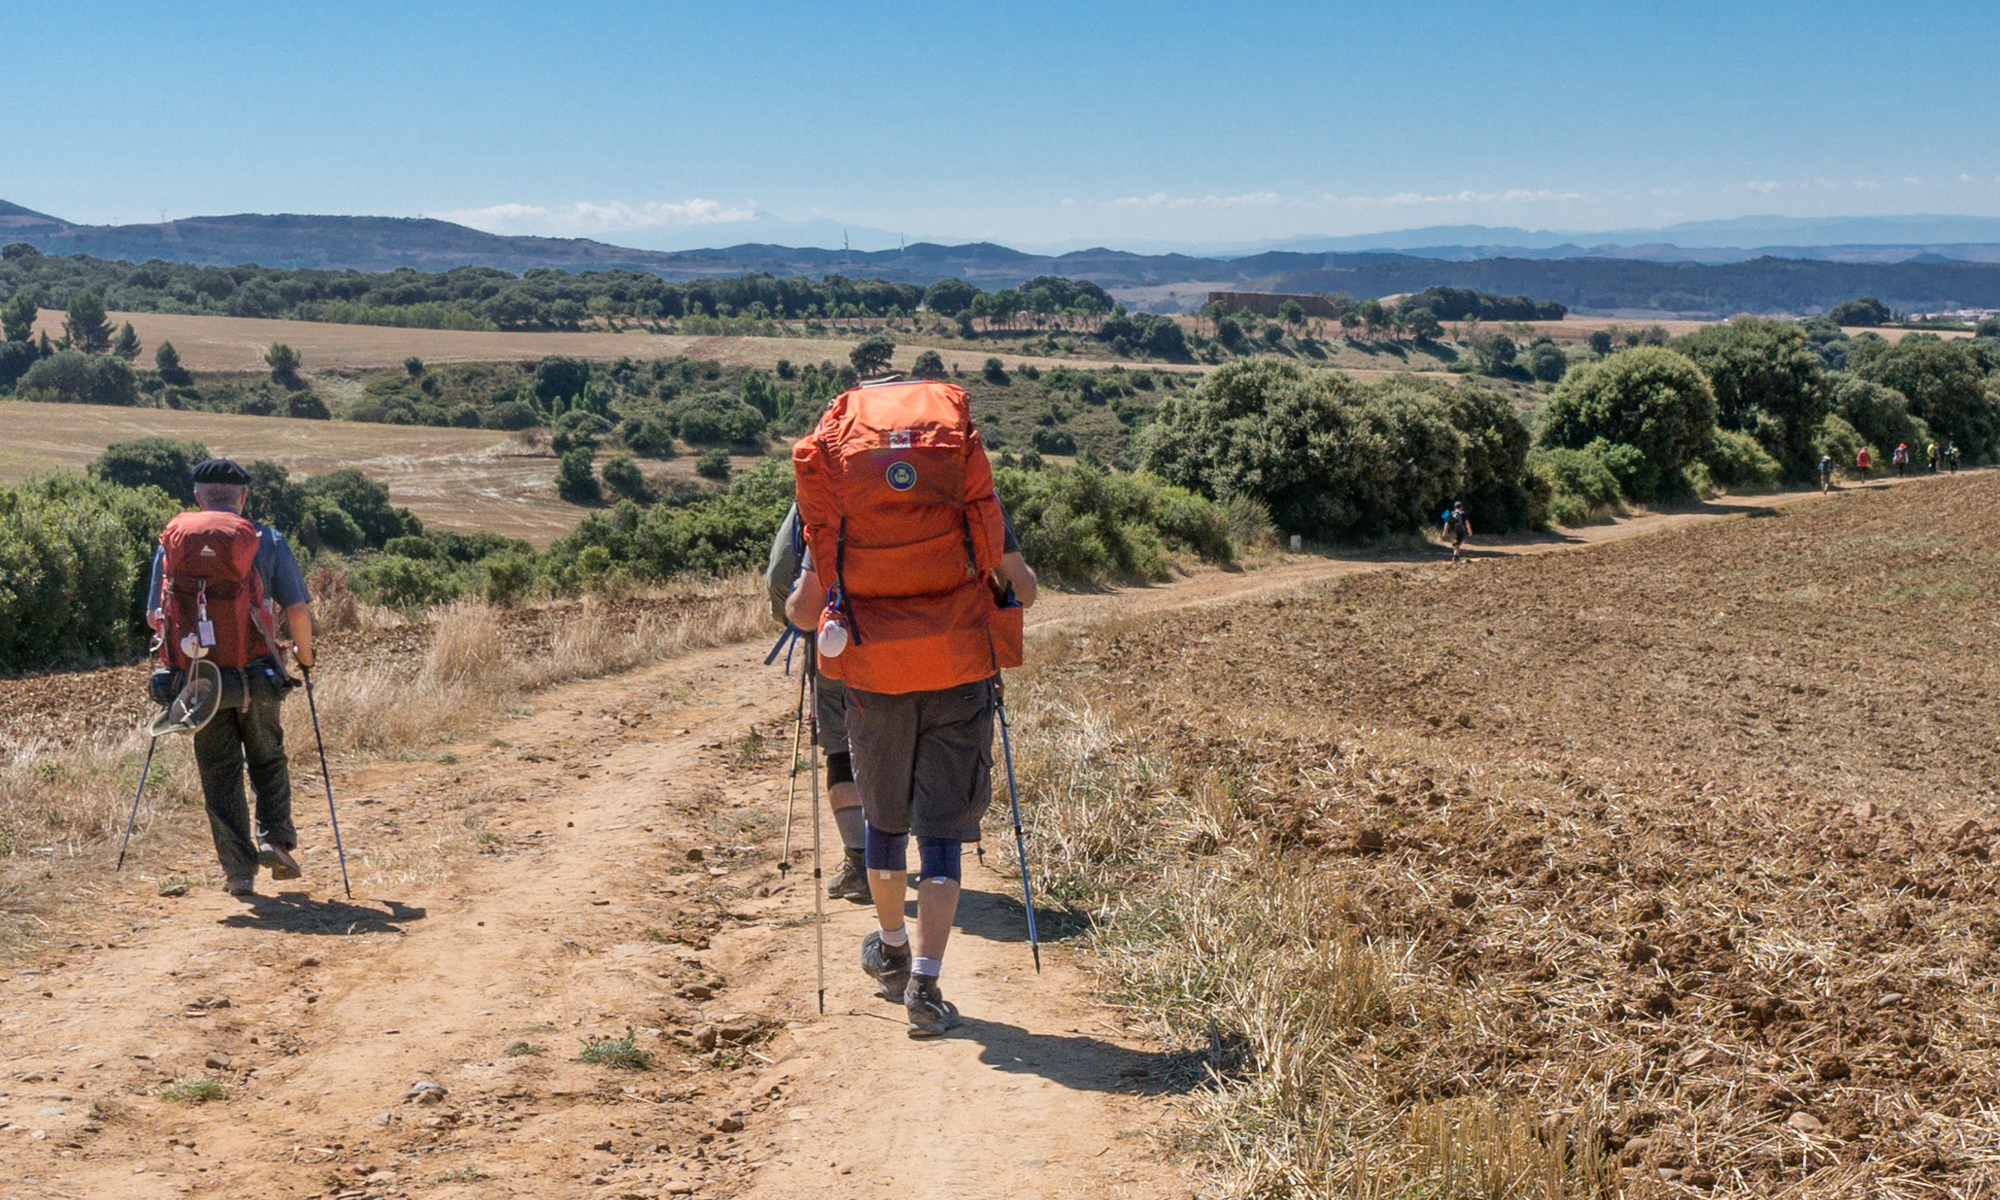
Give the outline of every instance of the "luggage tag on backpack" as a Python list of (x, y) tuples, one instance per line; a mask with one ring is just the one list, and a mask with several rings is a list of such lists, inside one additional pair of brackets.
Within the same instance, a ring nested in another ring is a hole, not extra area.
[(216, 641), (213, 622), (208, 620), (202, 620), (197, 622), (196, 630), (199, 644), (204, 647), (212, 648), (216, 645)]

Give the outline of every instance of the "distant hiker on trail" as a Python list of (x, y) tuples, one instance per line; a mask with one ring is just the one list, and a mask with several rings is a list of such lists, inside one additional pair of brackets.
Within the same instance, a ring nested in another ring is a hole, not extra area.
[(1927, 444), (1926, 453), (1927, 471), (1934, 474), (1938, 469), (1939, 463), (1939, 448), (1935, 441)]
[[(865, 821), (860, 792), (855, 783), (846, 724), (846, 691), (842, 681), (821, 676), (815, 682), (817, 728), (820, 745), (827, 753), (828, 804), (845, 849), (845, 865), (828, 886), (827, 897), (869, 904), (871, 897), (864, 864)], [(772, 545), (765, 578), (774, 617), (785, 622), (785, 609), (803, 565), (805, 542), (795, 504), (781, 525)], [(816, 651), (810, 636), (803, 640), (804, 671), (814, 671)]]
[(1859, 475), (1862, 479), (1866, 480), (1872, 467), (1871, 451), (1868, 446), (1864, 445), (1856, 452), (1856, 468)]
[[(938, 978), (960, 895), (961, 843), (977, 838), (989, 801), (998, 671), (1020, 663), (1022, 610), (1035, 601), (1036, 577), (1023, 560), (994, 492), (991, 468), (960, 387), (939, 381), (860, 386), (835, 399), (817, 427), (793, 447), (798, 503), (805, 529), (806, 561), (785, 609), (792, 625), (816, 634), (821, 675), (839, 677), (847, 686), (847, 724), (854, 771), (866, 814), (865, 864), (880, 927), (861, 944), (861, 965), (885, 997), (904, 1001), (911, 1037), (936, 1036), (961, 1024), (956, 1008), (943, 998)], [(908, 837), (915, 834), (920, 864), (915, 939), (905, 927)]]
[(1954, 443), (1950, 443), (1946, 451), (1950, 470), (1953, 474), (1958, 471), (1961, 460), (1961, 449)]
[(1823, 454), (1818, 464), (1818, 472), (1823, 494), (1829, 491), (1832, 485), (1834, 462), (1830, 454)]
[(1445, 513), (1443, 519), (1443, 537), (1451, 542), (1454, 562), (1459, 562), (1462, 544), (1472, 533), (1469, 518), (1461, 500), (1454, 503)]
[(1899, 478), (1905, 477), (1909, 460), (1909, 449), (1907, 443), (1899, 443), (1892, 453), (1892, 463)]
[[(147, 605), (147, 622), (161, 635), (162, 659), (182, 677), (195, 658), (205, 658), (222, 670), (222, 708), (194, 734), (194, 750), (213, 839), (224, 876), (224, 890), (231, 895), (252, 895), (258, 865), (267, 866), (274, 881), (299, 878), (290, 780), (280, 708), (292, 681), (285, 668), (269, 605), (279, 608), (294, 642), (294, 661), (307, 669), (314, 663), (310, 595), (291, 549), (279, 532), (241, 517), (251, 479), (246, 469), (227, 459), (208, 459), (192, 469), (197, 512), (181, 513), (167, 524), (154, 559)], [(245, 763), (256, 796), (254, 837), (244, 789)]]

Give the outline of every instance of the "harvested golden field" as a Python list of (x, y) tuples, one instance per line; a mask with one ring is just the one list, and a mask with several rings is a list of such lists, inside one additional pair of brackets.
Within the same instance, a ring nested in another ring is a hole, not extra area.
[(1574, 552), (1411, 568), (1067, 633), (1025, 684), (1021, 720), (1051, 888), (1091, 926), (1116, 994), (1172, 1032), (1221, 1083), (1186, 1109), (1181, 1140), (1243, 1195), (1427, 1195), (1453, 1178), (1495, 1181), (1482, 1195), (1990, 1195), (2000, 1175), (2000, 904), (1992, 855), (2000, 821), (2000, 625), (1990, 600), (2000, 586), (2000, 475), (1985, 472), (1833, 497)]
[[(113, 441), (149, 436), (201, 441), (212, 453), (245, 461), (266, 459), (307, 474), (354, 467), (389, 486), (393, 503), (411, 508), (429, 527), (461, 531), (489, 530), (543, 546), (575, 525), (585, 510), (562, 501), (553, 490), (557, 459), (543, 443), (532, 447), (498, 431), (307, 420), (161, 409), (35, 403), (0, 400), (0, 426), (8, 434), (0, 447), (0, 484), (57, 468), (82, 469)], [(646, 463), (648, 478), (693, 477), (693, 459), (684, 457), (668, 464)], [(754, 458), (734, 459), (738, 470), (754, 465)]]
[[(695, 336), (626, 332), (491, 332), (436, 330), (264, 319), (141, 313), (110, 313), (112, 325), (130, 322), (143, 343), (145, 363), (161, 341), (172, 341), (188, 370), (200, 372), (262, 372), (267, 347), (280, 341), (300, 352), (307, 372), (389, 369), (413, 355), (432, 363), (532, 360), (555, 354), (606, 362), (626, 355), (641, 360), (682, 355), (734, 365), (772, 367), (782, 358), (801, 363), (829, 360), (844, 364), (856, 338)], [(1022, 357), (1005, 349), (947, 341), (891, 330), (897, 345), (893, 365), (907, 369), (926, 346), (938, 348), (949, 366), (955, 356), (966, 371), (975, 371), (988, 355), (1000, 357), (1010, 369), (1027, 360), (1047, 364), (1051, 359)], [(56, 340), (62, 336), (63, 312), (43, 309), (35, 328)], [(1111, 361), (1080, 357), (1060, 360), (1079, 367), (1111, 366)], [(1194, 368), (1170, 364), (1145, 364), (1153, 370), (1186, 370)]]

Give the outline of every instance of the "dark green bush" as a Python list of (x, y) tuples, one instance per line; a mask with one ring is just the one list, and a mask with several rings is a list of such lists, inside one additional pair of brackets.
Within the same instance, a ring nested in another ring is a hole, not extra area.
[(716, 391), (676, 399), (665, 406), (661, 416), (681, 439), (695, 445), (754, 445), (762, 438), (767, 424), (765, 415), (733, 393)]
[(427, 559), (412, 559), (399, 554), (389, 553), (370, 558), (348, 571), (346, 580), (357, 596), (367, 602), (398, 608), (423, 607), (456, 599), (463, 591), (450, 569)]
[(623, 444), (634, 453), (661, 460), (669, 460), (675, 456), (674, 434), (672, 425), (656, 413), (640, 418), (627, 418), (620, 424), (619, 433)]
[(598, 470), (605, 489), (616, 498), (632, 500), (641, 504), (651, 503), (652, 490), (630, 454), (617, 454), (610, 456)]
[(1717, 426), (1750, 433), (1796, 478), (1810, 474), (1812, 432), (1828, 409), (1821, 357), (1809, 344), (1805, 330), (1791, 322), (1745, 317), (1706, 327), (1675, 341), (1673, 348), (1694, 361), (1709, 378), (1715, 397)]
[(87, 355), (77, 350), (60, 350), (29, 367), (16, 383), (16, 395), (22, 398), (67, 403), (131, 407), (139, 403), (138, 379), (130, 364), (117, 357)]
[(1143, 464), (1160, 478), (1214, 499), (1243, 495), (1263, 502), (1280, 529), (1323, 541), (1422, 528), (1450, 499), (1465, 498), (1487, 507), (1488, 515), (1474, 515), (1495, 528), (1531, 523), (1540, 515), (1521, 477), (1527, 437), (1505, 402), (1482, 390), (1457, 395), (1441, 386), (1397, 378), (1370, 389), (1337, 372), (1310, 370), (1290, 362), (1262, 359), (1224, 366), (1193, 390), (1163, 397), (1143, 440)]
[(379, 548), (392, 538), (423, 533), (422, 522), (406, 508), (391, 505), (388, 487), (357, 470), (348, 468), (311, 476), (300, 487), (301, 496), (309, 511), (323, 513), (329, 503), (343, 513), (358, 535), (358, 545), (350, 547), (327, 545), (345, 552), (365, 547)]
[(579, 448), (595, 451), (603, 436), (611, 432), (613, 425), (603, 417), (585, 410), (573, 410), (557, 417), (552, 427), (554, 432), (550, 447), (560, 456)]
[(151, 488), (134, 489), (62, 472), (0, 490), (0, 671), (40, 670), (120, 657), (143, 645), (143, 603), (151, 554), (159, 530), (180, 508), (166, 494)]
[(1853, 375), (1842, 373), (1830, 376), (1830, 408), (1871, 444), (1887, 454), (1900, 442), (1912, 448), (1914, 461), (1933, 436), (1924, 422), (1910, 415), (1906, 398), (1898, 391)]
[(1766, 451), (1754, 437), (1737, 431), (1717, 429), (1710, 451), (1700, 460), (1713, 482), (1725, 488), (1741, 490), (1756, 490), (1772, 487), (1784, 477), (1783, 466)]
[(1538, 381), (1552, 383), (1560, 381), (1568, 369), (1568, 358), (1560, 348), (1552, 343), (1540, 343), (1531, 348), (1528, 357), (1528, 367), (1531, 375)]
[(1965, 340), (1944, 341), (1934, 335), (1912, 334), (1893, 344), (1878, 339), (1856, 339), (1849, 356), (1849, 369), (1854, 375), (1902, 393), (1911, 416), (1922, 419), (1940, 442), (1953, 441), (1975, 462), (1994, 453), (2000, 429), (2000, 400), (1990, 388), (1980, 349)]
[(493, 405), (480, 415), (481, 427), (506, 431), (513, 431), (533, 427), (542, 423), (539, 415), (532, 406), (517, 400), (510, 400)]
[(728, 481), (731, 472), (730, 459), (726, 451), (718, 447), (706, 451), (698, 457), (695, 467), (696, 472), (699, 476), (719, 481)]
[(948, 374), (941, 356), (936, 350), (926, 349), (917, 355), (912, 368), (912, 374), (918, 378), (935, 379), (945, 379)]
[(1586, 451), (1558, 447), (1535, 449), (1528, 458), (1528, 470), (1541, 478), (1548, 489), (1548, 514), (1550, 520), (1565, 526), (1580, 526), (1617, 507), (1622, 499), (1618, 483), (1601, 458)]
[(1556, 388), (1541, 417), (1540, 441), (1544, 446), (1583, 449), (1596, 440), (1633, 447), (1670, 488), (1682, 468), (1708, 451), (1716, 421), (1716, 400), (1707, 378), (1695, 363), (1672, 350), (1644, 345), (1576, 368)]
[(1096, 583), (1111, 579), (1165, 579), (1171, 552), (1193, 554), (1209, 562), (1226, 563), (1234, 558), (1228, 518), (1221, 507), (1185, 489), (1169, 485), (1152, 476), (1113, 474), (1092, 465), (1032, 472), (1008, 468), (996, 470), (996, 491), (1013, 524), (1027, 562), (1051, 582)]
[(558, 495), (564, 500), (574, 504), (595, 506), (602, 503), (603, 497), (593, 466), (594, 452), (588, 448), (575, 448), (562, 455), (559, 463), (555, 481)]
[(162, 437), (146, 437), (112, 443), (89, 465), (88, 472), (92, 477), (129, 488), (154, 486), (184, 505), (193, 505), (192, 467), (210, 456), (207, 446), (199, 442), (174, 440)]
[(488, 603), (501, 607), (513, 607), (523, 600), (533, 584), (536, 571), (530, 556), (511, 552), (485, 559), (485, 578), (483, 594)]

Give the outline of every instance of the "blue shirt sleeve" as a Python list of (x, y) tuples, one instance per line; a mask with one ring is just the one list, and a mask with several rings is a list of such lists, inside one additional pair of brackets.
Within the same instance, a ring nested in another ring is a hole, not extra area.
[(259, 525), (259, 545), (254, 564), (263, 584), (265, 595), (282, 609), (311, 602), (311, 596), (294, 555), (283, 535), (271, 527)]

